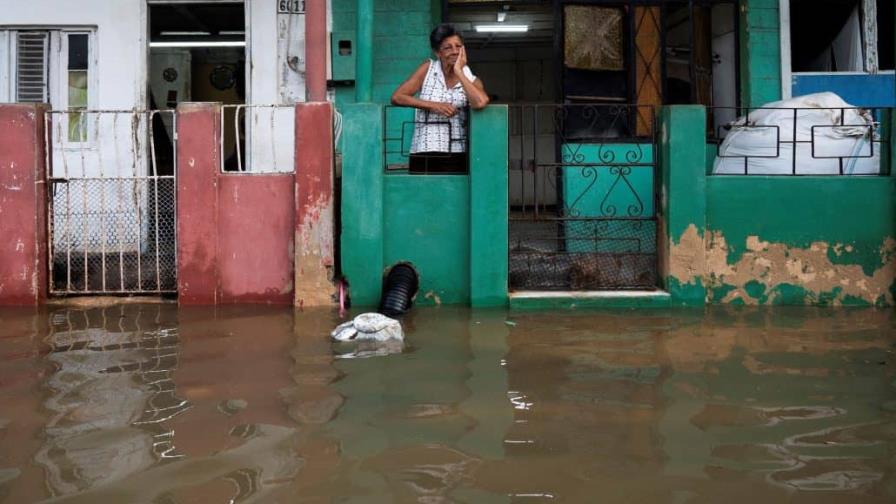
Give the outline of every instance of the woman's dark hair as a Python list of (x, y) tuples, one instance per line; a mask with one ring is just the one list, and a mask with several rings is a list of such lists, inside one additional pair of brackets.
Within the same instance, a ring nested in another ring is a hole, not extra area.
[(438, 51), (443, 41), (447, 38), (452, 36), (456, 36), (463, 39), (459, 32), (450, 24), (440, 24), (434, 28), (430, 35), (430, 42), (432, 50)]

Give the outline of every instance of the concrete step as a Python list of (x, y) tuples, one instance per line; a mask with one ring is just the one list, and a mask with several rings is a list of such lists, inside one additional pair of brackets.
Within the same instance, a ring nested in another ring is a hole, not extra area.
[(671, 297), (668, 292), (661, 290), (626, 290), (624, 291), (521, 291), (511, 292), (509, 296), (511, 309), (564, 309), (587, 308), (659, 308), (671, 306)]

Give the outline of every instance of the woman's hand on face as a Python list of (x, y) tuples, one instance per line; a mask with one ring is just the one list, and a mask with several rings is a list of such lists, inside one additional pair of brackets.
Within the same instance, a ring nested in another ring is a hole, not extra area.
[(462, 46), (459, 53), (454, 65), (454, 71), (456, 75), (462, 75), (464, 67), (467, 65), (467, 59), (464, 45)]
[(448, 118), (453, 117), (457, 113), (457, 109), (453, 105), (449, 103), (439, 102), (430, 102), (429, 111), (433, 112)]

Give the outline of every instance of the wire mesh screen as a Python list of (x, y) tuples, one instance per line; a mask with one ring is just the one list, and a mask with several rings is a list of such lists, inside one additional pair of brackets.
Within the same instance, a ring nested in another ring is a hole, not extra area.
[(50, 213), (50, 288), (52, 294), (116, 294), (176, 292), (176, 194), (173, 133), (174, 113), (154, 111), (146, 112), (80, 111), (76, 112), (53, 112), (47, 130), (52, 136), (51, 148), (48, 152), (51, 188)]
[[(54, 212), (53, 289), (62, 292), (176, 292), (176, 267), (174, 199), (175, 193), (173, 176), (160, 179), (89, 179), (73, 180), (56, 188), (53, 198)], [(89, 202), (100, 200), (103, 192), (115, 198), (113, 208), (91, 208)]]
[(511, 290), (586, 290), (651, 289), (657, 286), (657, 264), (655, 192), (656, 184), (655, 113), (651, 107), (616, 105), (531, 105), (510, 107), (509, 190), (510, 214), (509, 281)]

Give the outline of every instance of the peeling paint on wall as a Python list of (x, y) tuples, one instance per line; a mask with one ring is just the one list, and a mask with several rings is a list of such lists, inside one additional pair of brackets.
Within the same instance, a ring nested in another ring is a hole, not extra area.
[(669, 278), (684, 284), (695, 284), (701, 279), (707, 287), (707, 301), (716, 303), (775, 304), (800, 302), (807, 304), (842, 305), (847, 304), (894, 305), (893, 288), (896, 277), (896, 239), (887, 236), (879, 246), (879, 264), (868, 274), (862, 264), (841, 264), (832, 262), (831, 257), (855, 250), (853, 245), (815, 241), (807, 247), (790, 246), (784, 243), (767, 241), (756, 235), (748, 236), (745, 241), (745, 250), (735, 262), (731, 262), (730, 247), (722, 232), (708, 230), (702, 238), (696, 227), (691, 224), (677, 240), (670, 243), (670, 265)]
[(303, 214), (295, 242), (299, 252), (296, 256), (295, 272), (296, 302), (297, 306), (328, 306), (333, 304), (334, 287), (333, 280), (333, 216), (334, 210), (332, 196), (322, 193), (315, 202), (300, 205), (299, 211)]
[(696, 284), (705, 270), (704, 239), (695, 225), (691, 224), (686, 229), (676, 244), (673, 240), (669, 245), (669, 275), (677, 279), (682, 284)]

